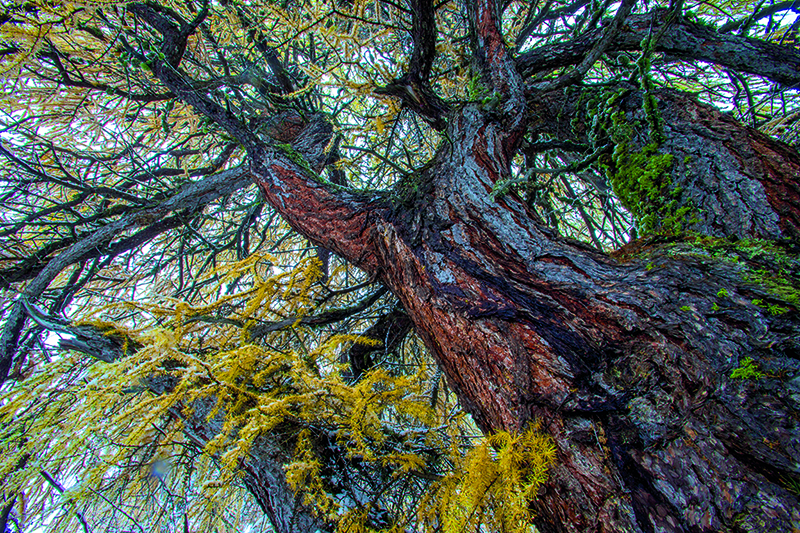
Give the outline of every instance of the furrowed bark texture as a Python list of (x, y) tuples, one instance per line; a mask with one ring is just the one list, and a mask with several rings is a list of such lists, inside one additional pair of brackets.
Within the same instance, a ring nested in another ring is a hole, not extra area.
[[(797, 496), (784, 487), (800, 478), (797, 412), (800, 402), (800, 370), (796, 310), (774, 317), (751, 302), (771, 297), (766, 288), (750, 281), (748, 266), (705, 255), (654, 246), (639, 258), (621, 262), (551, 233), (515, 195), (492, 198), (493, 183), (508, 176), (510, 135), (517, 135), (478, 105), (468, 105), (451, 115), (446, 141), (431, 164), (415, 176), (393, 207), (335, 193), (327, 185), (311, 182), (286, 163), (253, 164), (267, 198), (298, 230), (382, 279), (399, 298), (467, 410), (484, 430), (518, 430), (537, 420), (558, 444), (558, 458), (537, 508), (542, 532), (606, 532), (789, 531), (800, 525)], [(716, 199), (703, 223), (723, 234), (741, 221), (726, 222), (725, 217), (739, 217), (736, 205), (759, 205), (768, 222), (751, 219), (749, 236), (775, 236), (798, 221), (792, 178), (797, 158), (789, 148), (743, 128), (697, 104), (664, 98), (664, 109), (676, 112), (666, 120), (664, 149), (697, 157), (686, 181)], [(731, 372), (750, 356), (767, 376), (761, 379), (732, 379)], [(732, 194), (715, 195), (708, 182), (729, 180), (742, 186)], [(787, 187), (790, 193), (772, 193), (770, 187)], [(547, 118), (548, 108), (533, 108)]]
[[(659, 112), (664, 121), (665, 141), (659, 146), (658, 153), (672, 155), (668, 189), (664, 195), (678, 186), (682, 191), (678, 197), (680, 207), (686, 206), (690, 209), (683, 221), (683, 228), (707, 235), (744, 238), (753, 237), (769, 239), (800, 236), (800, 157), (795, 150), (735, 121), (730, 117), (709, 106), (701, 104), (689, 96), (673, 91), (662, 90), (656, 93)], [(532, 118), (529, 131), (551, 135), (564, 140), (579, 139), (588, 143), (588, 132), (592, 119), (586, 115), (585, 104), (598, 94), (566, 95), (559, 91), (530, 98)], [(639, 124), (638, 131), (647, 130), (640, 126), (647, 123), (641, 90), (629, 89), (619, 101), (616, 109), (623, 112), (627, 125)], [(631, 139), (630, 151), (635, 152), (651, 141), (645, 132)]]
[[(779, 483), (798, 476), (797, 385), (792, 376), (798, 375), (796, 321), (768, 316), (750, 301), (764, 290), (744, 283), (744, 267), (712, 259), (653, 252), (645, 259), (619, 263), (578, 244), (560, 239), (538, 225), (521, 200), (510, 195), (496, 200), (490, 195), (493, 183), (506, 173), (504, 130), (477, 107), (468, 106), (452, 119), (448, 139), (431, 167), (419, 176), (419, 193), (380, 227), (377, 248), (382, 277), (399, 297), (462, 401), (484, 430), (519, 429), (537, 419), (556, 441), (560, 454), (538, 508), (542, 531), (790, 531), (799, 521), (797, 498)], [(744, 356), (756, 359), (770, 377), (762, 380), (739, 380), (729, 377)], [(720, 303), (718, 293), (724, 287), (730, 296)]]
[[(314, 177), (331, 127), (314, 118), (291, 143), (311, 167), (259, 139), (221, 107), (194, 93), (183, 79), (156, 63), (153, 70), (171, 90), (224, 127), (248, 149), (252, 170), (267, 199), (299, 232), (376, 276), (397, 295), (462, 402), (484, 430), (518, 430), (538, 420), (558, 445), (558, 458), (537, 508), (542, 532), (612, 532), (789, 531), (800, 528), (798, 498), (785, 487), (800, 480), (800, 447), (797, 411), (800, 406), (800, 374), (797, 309), (774, 316), (752, 302), (771, 298), (768, 289), (753, 281), (748, 265), (700, 253), (653, 247), (638, 258), (619, 261), (553, 234), (515, 195), (494, 198), (491, 193), (497, 180), (509, 177), (510, 163), (526, 127), (559, 128), (558, 109), (541, 94), (529, 114), (518, 70), (526, 71), (509, 58), (499, 27), (499, 2), (479, 0), (467, 3), (471, 41), (484, 82), (501, 101), (493, 112), (471, 104), (449, 113), (445, 140), (432, 163), (413, 177), (393, 206), (383, 197), (358, 195)], [(664, 97), (666, 140), (659, 149), (684, 163), (670, 168), (670, 175), (697, 206), (698, 228), (716, 236), (794, 237), (798, 224), (797, 155), (786, 147), (742, 128), (704, 108)], [(749, 357), (766, 376), (760, 379), (733, 379), (730, 374)], [(267, 471), (257, 482), (252, 491), (271, 490)], [(644, 146), (647, 139), (631, 138), (632, 150)]]

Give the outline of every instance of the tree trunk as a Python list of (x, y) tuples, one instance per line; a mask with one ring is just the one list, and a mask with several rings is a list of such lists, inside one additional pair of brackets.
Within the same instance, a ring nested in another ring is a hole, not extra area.
[[(773, 245), (747, 241), (738, 246), (709, 237), (678, 242), (645, 241), (613, 258), (579, 243), (558, 237), (516, 196), (492, 197), (495, 182), (508, 177), (512, 158), (527, 127), (557, 127), (559, 112), (570, 119), (577, 116), (570, 96), (534, 94), (535, 103), (526, 102), (525, 88), (500, 34), (499, 2), (480, 0), (468, 4), (469, 35), (482, 82), (498, 100), (491, 110), (471, 103), (449, 113), (445, 138), (432, 163), (403, 183), (395, 197), (343, 190), (314, 176), (331, 131), (323, 117), (313, 117), (291, 144), (311, 165), (258, 138), (226, 110), (195, 91), (177, 74), (156, 61), (152, 70), (170, 90), (223, 127), (247, 149), (253, 173), (268, 202), (300, 233), (382, 280), (397, 295), (464, 405), (484, 431), (519, 430), (538, 420), (558, 447), (558, 459), (537, 506), (542, 531), (607, 532), (791, 531), (800, 527), (797, 495), (789, 490), (800, 481), (800, 449), (797, 416), (800, 398), (797, 304), (800, 296), (790, 281), (799, 269), (796, 260), (774, 244), (778, 237), (795, 238), (798, 225), (798, 158), (794, 151), (694, 104), (666, 102), (661, 153), (674, 152), (669, 170), (673, 185), (682, 186), (682, 206), (695, 208), (685, 222), (714, 237), (768, 237)], [(647, 139), (627, 138), (632, 154), (647, 144)], [(707, 185), (719, 183), (721, 194)]]
[[(491, 187), (508, 172), (507, 132), (476, 105), (467, 105), (451, 119), (447, 139), (431, 166), (419, 174), (403, 204), (376, 226), (374, 247), (380, 275), (400, 299), (464, 405), (484, 431), (517, 430), (539, 420), (558, 445), (558, 458), (537, 508), (541, 531), (588, 532), (790, 531), (800, 525), (797, 496), (785, 488), (800, 478), (797, 415), (800, 387), (796, 309), (774, 316), (752, 302), (776, 298), (750, 276), (754, 266), (725, 260), (688, 245), (653, 242), (641, 255), (617, 260), (555, 235), (539, 224), (522, 201), (511, 194), (494, 200)], [(749, 356), (766, 377), (736, 380), (730, 374)], [(772, 148), (769, 157), (784, 150), (778, 143), (758, 138)]]
[[(656, 92), (659, 114), (662, 119), (664, 139), (658, 146), (658, 153), (671, 156), (668, 184), (664, 184), (664, 197), (679, 187), (676, 209), (686, 207), (688, 212), (682, 219), (682, 229), (719, 237), (775, 239), (786, 236), (798, 240), (800, 232), (800, 155), (789, 146), (772, 140), (754, 129), (744, 127), (728, 116), (709, 106), (700, 104), (688, 95), (674, 91), (660, 90)], [(621, 84), (608, 89), (574, 92), (566, 97), (562, 91), (554, 91), (531, 100), (532, 121), (529, 129), (532, 133), (550, 135), (562, 140), (578, 140), (596, 145), (613, 142), (614, 133), (591, 132), (594, 115), (591, 103), (610, 99), (609, 93), (622, 95), (605, 113), (619, 112), (624, 121), (633, 131), (648, 132), (643, 91), (628, 85)], [(628, 151), (635, 153), (651, 142), (651, 136), (639, 133), (630, 136)], [(616, 163), (607, 158), (608, 165), (614, 167)], [(654, 202), (647, 198), (640, 198), (640, 202)], [(627, 205), (634, 213), (637, 206)]]

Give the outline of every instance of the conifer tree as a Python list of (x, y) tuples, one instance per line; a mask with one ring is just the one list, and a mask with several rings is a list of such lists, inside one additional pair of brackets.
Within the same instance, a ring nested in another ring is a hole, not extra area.
[(188, 0), (51, 2), (35, 0), (0, 6), (0, 246), (0, 445), (0, 530), (239, 531), (445, 531), (651, 532), (800, 530), (800, 384), (800, 154), (800, 64), (798, 2), (635, 2), (472, 0)]

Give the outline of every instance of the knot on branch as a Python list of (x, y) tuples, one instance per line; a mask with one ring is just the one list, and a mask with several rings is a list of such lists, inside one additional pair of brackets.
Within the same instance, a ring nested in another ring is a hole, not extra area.
[(376, 88), (375, 94), (395, 97), (400, 99), (404, 105), (420, 115), (437, 131), (445, 130), (446, 124), (445, 117), (451, 109), (445, 101), (435, 94), (430, 85), (412, 74), (407, 74), (382, 87)]

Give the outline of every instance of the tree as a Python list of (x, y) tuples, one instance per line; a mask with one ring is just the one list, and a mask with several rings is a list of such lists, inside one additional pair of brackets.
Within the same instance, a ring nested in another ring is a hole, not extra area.
[[(583, 2), (408, 1), (186, 2), (57, 6), (34, 2), (3, 8), (4, 116), (4, 288), (20, 294), (5, 305), (0, 370), (11, 391), (25, 391), (27, 374), (69, 376), (76, 359), (61, 359), (36, 371), (49, 352), (43, 331), (69, 331), (67, 347), (128, 368), (162, 411), (227, 469), (244, 471), (242, 480), (279, 531), (325, 529), (357, 522), (372, 528), (447, 526), (446, 512), (402, 524), (404, 495), (429, 489), (388, 484), (403, 494), (389, 497), (349, 481), (349, 515), (343, 520), (330, 507), (331, 484), (344, 484), (315, 457), (355, 472), (353, 449), (372, 466), (360, 472), (364, 479), (381, 479), (372, 459), (402, 452), (385, 464), (419, 474), (420, 440), (403, 439), (398, 424), (435, 428), (450, 407), (432, 394), (431, 413), (393, 393), (431, 379), (439, 387), (435, 372), (366, 373), (373, 359), (362, 344), (336, 349), (345, 338), (292, 338), (294, 325), (339, 325), (328, 331), (379, 331), (388, 362), (409, 353), (388, 340), (406, 336), (409, 319), (460, 402), (502, 457), (517, 461), (497, 481), (519, 477), (515, 510), (530, 504), (540, 531), (789, 531), (798, 528), (798, 233), (800, 218), (797, 89), (800, 69), (795, 2), (644, 5)], [(254, 420), (247, 387), (292, 407), (281, 420), (307, 421), (313, 390), (325, 391), (323, 412), (340, 405), (332, 424), (348, 428), (344, 444), (292, 432), (293, 454)], [(369, 439), (360, 437), (365, 410), (352, 396), (372, 390), (385, 398)], [(318, 379), (335, 358), (350, 353), (349, 382), (328, 390)], [(527, 463), (548, 463), (548, 442), (536, 428), (546, 432), (557, 450), (545, 482), (519, 474)], [(65, 323), (58, 314), (83, 317), (104, 304), (113, 323)], [(2, 474), (30, 471), (24, 423), (14, 464)], [(223, 453), (222, 440), (248, 435), (249, 459)], [(264, 385), (264, 361), (287, 365), (271, 388)], [(290, 267), (264, 255), (268, 246), (292, 254)], [(287, 488), (286, 477), (314, 496), (299, 503)], [(485, 446), (472, 460), (488, 469), (492, 455)], [(157, 306), (153, 292), (171, 295), (183, 302)], [(57, 415), (37, 412), (29, 419), (52, 425)], [(274, 345), (255, 342), (277, 331), (283, 338)], [(516, 524), (528, 518), (517, 513), (493, 523)], [(436, 450), (458, 441), (451, 434), (436, 441)], [(430, 465), (456, 460), (431, 452)], [(291, 349), (290, 360), (273, 355)]]

